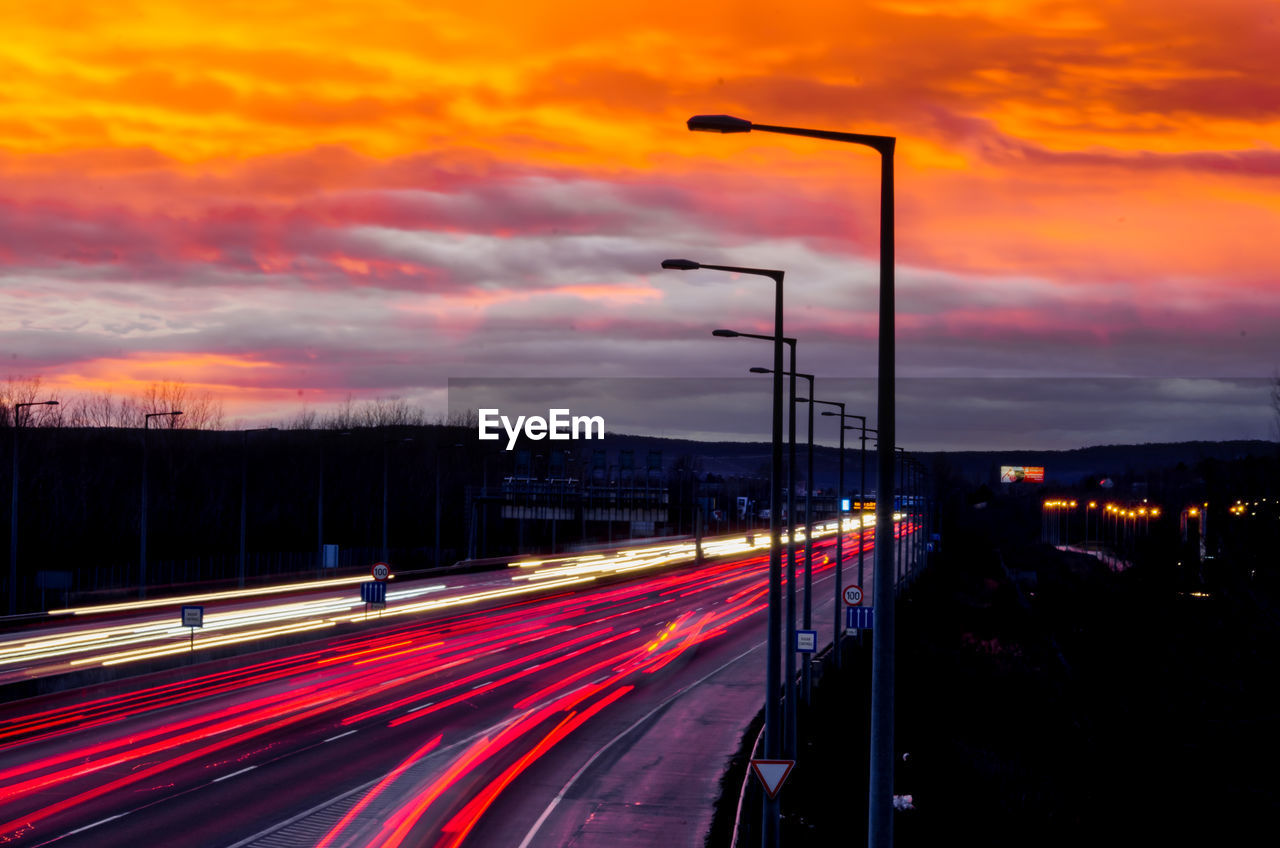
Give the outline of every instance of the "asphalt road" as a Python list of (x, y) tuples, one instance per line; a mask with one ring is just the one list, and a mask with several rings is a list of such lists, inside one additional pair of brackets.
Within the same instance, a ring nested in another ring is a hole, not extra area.
[[(90, 697), (73, 692), (0, 707), (0, 843), (23, 845), (236, 848), (276, 846), (530, 846), (702, 844), (722, 769), (763, 697), (767, 557), (764, 550), (699, 566), (674, 567), (624, 580), (565, 585), (534, 596), (492, 599), (488, 608), (442, 609), (370, 623), (364, 632), (253, 655), (232, 670), (202, 674), (197, 666), (117, 695)], [(832, 539), (815, 543), (814, 619), (825, 643), (831, 639)], [(846, 580), (856, 568), (857, 545), (846, 542)]]

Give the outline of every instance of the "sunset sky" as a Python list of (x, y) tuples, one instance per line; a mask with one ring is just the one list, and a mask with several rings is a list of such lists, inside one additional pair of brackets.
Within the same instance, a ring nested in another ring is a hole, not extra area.
[(450, 377), (740, 377), (748, 365), (767, 364), (767, 351), (709, 337), (712, 327), (772, 331), (768, 280), (659, 270), (666, 256), (788, 271), (787, 333), (801, 338), (801, 369), (850, 379), (875, 375), (879, 166), (867, 148), (761, 134), (714, 136), (685, 130), (690, 114), (727, 113), (764, 123), (897, 136), (898, 374), (904, 378), (1085, 377), (1247, 378), (1260, 385), (1256, 422), (1224, 424), (1220, 438), (1269, 436), (1264, 382), (1280, 365), (1280, 8), (1274, 0), (1088, 2), (1015, 0), (598, 3), (269, 0), (5, 1), (0, 54), (0, 376), (36, 376), (64, 397), (87, 391), (134, 392), (157, 380), (179, 380), (220, 397), (233, 424), (275, 421), (346, 399), (401, 398), (443, 415)]

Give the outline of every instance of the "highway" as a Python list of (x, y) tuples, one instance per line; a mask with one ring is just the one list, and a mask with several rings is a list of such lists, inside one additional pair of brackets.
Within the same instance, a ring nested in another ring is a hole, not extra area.
[[(432, 606), (368, 622), (367, 629), (252, 655), (231, 669), (202, 673), (199, 666), (146, 678), (116, 694), (63, 693), (0, 706), (0, 841), (7, 845), (128, 846), (147, 844), (209, 848), (288, 846), (563, 846), (609, 842), (613, 845), (702, 844), (723, 766), (763, 696), (767, 550), (744, 546), (698, 568), (672, 559), (622, 572), (585, 574), (583, 561), (526, 563), (512, 575), (482, 576), (431, 593)], [(833, 536), (815, 541), (814, 620), (823, 642), (830, 641)], [(507, 594), (474, 583), (517, 578), (539, 590)], [(857, 561), (857, 533), (846, 537), (846, 582)], [(435, 603), (471, 595), (466, 603)]]
[[(0, 684), (27, 679), (53, 676), (87, 668), (136, 664), (160, 657), (225, 647), (241, 643), (260, 643), (286, 635), (327, 630), (344, 622), (363, 621), (369, 612), (360, 598), (359, 585), (370, 577), (362, 576), (174, 597), (157, 598), (51, 611), (41, 627), (0, 633)], [(622, 575), (657, 571), (692, 560), (696, 550), (692, 540), (633, 545), (608, 551), (516, 560), (509, 569), (473, 574), (450, 574), (404, 584), (391, 581), (386, 592), (389, 606), (380, 616), (411, 616), (486, 603), (500, 597), (527, 597)], [(724, 557), (764, 549), (766, 536), (730, 535), (703, 540), (706, 557)], [(200, 605), (206, 612), (198, 637), (180, 623), (182, 605)], [(815, 540), (834, 534), (834, 521), (815, 525)], [(857, 523), (858, 519), (846, 519), (846, 526)], [(803, 543), (803, 530), (797, 534), (798, 543)]]

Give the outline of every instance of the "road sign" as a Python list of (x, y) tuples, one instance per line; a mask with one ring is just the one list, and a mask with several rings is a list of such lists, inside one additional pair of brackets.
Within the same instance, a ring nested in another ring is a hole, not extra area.
[(874, 615), (874, 607), (857, 607), (851, 606), (846, 608), (846, 631), (867, 630), (873, 629)]
[(817, 631), (813, 630), (797, 630), (795, 633), (795, 643), (797, 652), (812, 653), (816, 651), (817, 637)]
[(386, 604), (386, 583), (374, 581), (361, 583), (361, 601), (368, 604)]
[(751, 759), (751, 768), (761, 782), (767, 794), (770, 799), (776, 798), (778, 791), (795, 764), (795, 760), (781, 760)]
[(204, 607), (197, 605), (186, 605), (181, 607), (181, 618), (182, 626), (190, 627), (190, 648), (194, 652), (194, 629), (198, 627), (203, 628), (203, 615)]
[(390, 575), (390, 570), (387, 563), (380, 562), (375, 564), (372, 569), (372, 575), (375, 581), (387, 581)]
[(861, 603), (863, 595), (861, 587), (856, 585), (851, 584), (843, 589), (843, 598), (845, 603), (850, 606), (857, 606)]

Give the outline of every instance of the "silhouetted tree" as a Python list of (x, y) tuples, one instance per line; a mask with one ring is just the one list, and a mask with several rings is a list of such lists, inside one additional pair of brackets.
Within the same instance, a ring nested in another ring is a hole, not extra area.
[[(4, 426), (14, 426), (13, 410), (17, 404), (39, 402), (54, 400), (61, 402), (61, 397), (58, 391), (43, 387), (41, 376), (17, 376), (9, 375), (0, 386), (0, 415)], [(33, 416), (30, 409), (24, 415), (23, 426), (59, 426), (63, 419), (64, 408), (60, 405), (53, 407), (43, 407), (38, 410), (38, 415)]]

